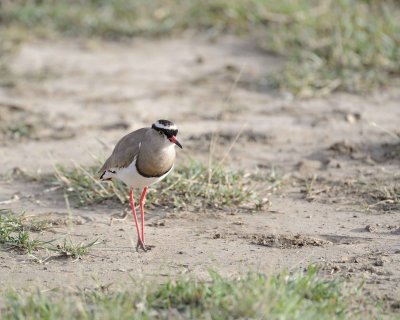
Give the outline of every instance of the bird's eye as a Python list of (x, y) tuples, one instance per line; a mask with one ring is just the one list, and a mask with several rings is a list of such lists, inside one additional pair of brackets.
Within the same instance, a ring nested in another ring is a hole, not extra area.
[(160, 130), (159, 133), (162, 137), (163, 133), (162, 130), (161, 132)]

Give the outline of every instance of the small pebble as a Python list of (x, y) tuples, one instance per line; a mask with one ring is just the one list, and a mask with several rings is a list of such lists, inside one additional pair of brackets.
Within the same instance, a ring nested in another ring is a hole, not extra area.
[(376, 227), (371, 225), (367, 225), (365, 228), (366, 231), (371, 232), (375, 232), (376, 231)]

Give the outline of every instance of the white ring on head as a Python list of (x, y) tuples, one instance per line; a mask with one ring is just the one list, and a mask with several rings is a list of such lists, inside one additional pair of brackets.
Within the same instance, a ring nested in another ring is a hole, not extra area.
[(174, 124), (170, 126), (166, 126), (162, 124), (158, 121), (156, 121), (154, 125), (158, 128), (162, 129), (173, 130), (177, 130), (177, 128), (175, 124)]

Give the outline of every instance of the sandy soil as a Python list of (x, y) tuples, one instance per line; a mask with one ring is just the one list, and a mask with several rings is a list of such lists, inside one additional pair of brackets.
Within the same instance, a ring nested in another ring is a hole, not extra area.
[[(316, 262), (322, 266), (321, 272), (328, 276), (345, 276), (357, 282), (365, 281), (365, 291), (373, 297), (384, 299), (394, 308), (400, 307), (400, 201), (385, 195), (385, 190), (400, 186), (400, 141), (383, 130), (398, 133), (400, 114), (400, 91), (395, 89), (363, 96), (340, 94), (303, 101), (280, 96), (266, 87), (265, 76), (280, 67), (281, 61), (258, 50), (252, 42), (229, 38), (211, 42), (201, 38), (184, 39), (139, 40), (128, 43), (81, 42), (37, 42), (25, 44), (12, 64), (12, 70), (19, 75), (17, 85), (11, 88), (0, 88), (0, 123), (26, 123), (33, 133), (29, 138), (17, 138), (3, 133), (0, 138), (1, 169), (0, 207), (61, 221), (73, 213), (72, 225), (61, 224), (41, 236), (52, 238), (70, 234), (77, 242), (98, 238), (103, 241), (80, 261), (52, 258), (42, 263), (12, 251), (0, 251), (0, 287), (24, 288), (37, 286), (47, 289), (63, 286), (89, 286), (129, 281), (131, 277), (160, 279), (184, 273), (205, 277), (210, 268), (226, 275), (234, 275), (252, 270), (271, 273), (283, 270), (296, 271)], [(180, 140), (185, 148), (178, 152), (178, 163), (188, 157), (208, 158), (211, 134), (217, 131), (221, 137), (214, 158), (224, 154), (239, 131), (244, 131), (230, 153), (227, 164), (258, 175), (257, 185), (272, 204), (260, 212), (180, 212), (151, 210), (147, 216), (147, 240), (156, 247), (148, 253), (137, 253), (134, 249), (136, 237), (130, 220), (109, 225), (110, 215), (122, 212), (124, 207), (106, 204), (68, 210), (62, 194), (44, 191), (46, 187), (39, 183), (9, 178), (14, 167), (32, 172), (51, 173), (56, 162), (71, 167), (72, 160), (80, 164), (93, 164), (92, 155), (106, 157), (117, 140), (126, 132), (150, 124), (161, 117), (173, 120), (180, 128)], [(280, 189), (272, 191), (268, 179), (273, 168), (283, 182)], [(313, 184), (306, 188), (306, 180)]]

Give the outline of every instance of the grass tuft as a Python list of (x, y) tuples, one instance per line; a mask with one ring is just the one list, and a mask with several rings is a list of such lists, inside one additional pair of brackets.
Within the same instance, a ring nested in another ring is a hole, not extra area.
[(262, 274), (252, 273), (240, 278), (234, 279), (223, 278), (219, 274), (211, 272), (211, 281), (207, 282), (188, 279), (171, 280), (164, 284), (156, 286), (152, 283), (144, 283), (138, 290), (136, 285), (113, 292), (103, 289), (82, 291), (76, 294), (69, 293), (62, 296), (55, 294), (48, 295), (38, 292), (25, 296), (13, 292), (7, 296), (1, 310), (4, 319), (24, 318), (34, 314), (37, 318), (46, 319), (163, 319), (177, 318), (182, 319), (329, 319), (373, 319), (380, 310), (368, 301), (359, 288), (350, 288), (343, 280), (323, 280), (318, 277), (316, 268), (310, 267), (308, 272), (291, 276), (284, 274), (268, 277)]
[(48, 240), (32, 239), (32, 233), (42, 232), (50, 228), (53, 225), (46, 220), (42, 221), (38, 221), (33, 219), (29, 219), (23, 215), (18, 215), (7, 209), (0, 209), (0, 246), (6, 250), (14, 250), (31, 255), (34, 251), (43, 250), (48, 250), (56, 252), (61, 256), (71, 257), (75, 259), (79, 259), (86, 254), (92, 246), (98, 243), (98, 239), (87, 243), (73, 243), (71, 239), (64, 238), (62, 244), (55, 244), (56, 239)]
[(37, 239), (32, 239), (31, 232), (40, 232), (49, 228), (45, 222), (37, 222), (35, 221), (27, 222), (24, 216), (17, 216), (7, 209), (0, 209), (0, 245), (7, 250), (16, 250), (30, 254), (34, 251), (44, 247), (48, 243)]
[[(176, 168), (166, 179), (155, 185), (148, 197), (148, 205), (172, 207), (178, 210), (195, 210), (212, 208), (217, 209), (230, 209), (240, 206), (248, 208), (262, 208), (262, 202), (253, 190), (248, 177), (242, 171), (230, 170), (220, 166), (215, 166), (210, 169), (199, 161), (191, 161), (186, 164)], [(128, 187), (118, 181), (102, 183), (96, 177), (97, 167), (84, 168), (76, 164), (72, 169), (57, 166), (54, 184), (62, 187), (75, 206), (89, 205), (102, 202), (109, 199), (122, 203), (128, 201)]]
[(49, 250), (57, 252), (61, 257), (70, 257), (74, 259), (81, 259), (84, 255), (88, 253), (89, 249), (94, 245), (98, 243), (98, 239), (92, 241), (88, 243), (80, 242), (82, 243), (75, 243), (69, 238), (64, 238), (63, 242), (60, 244), (55, 245), (51, 246), (48, 247)]

